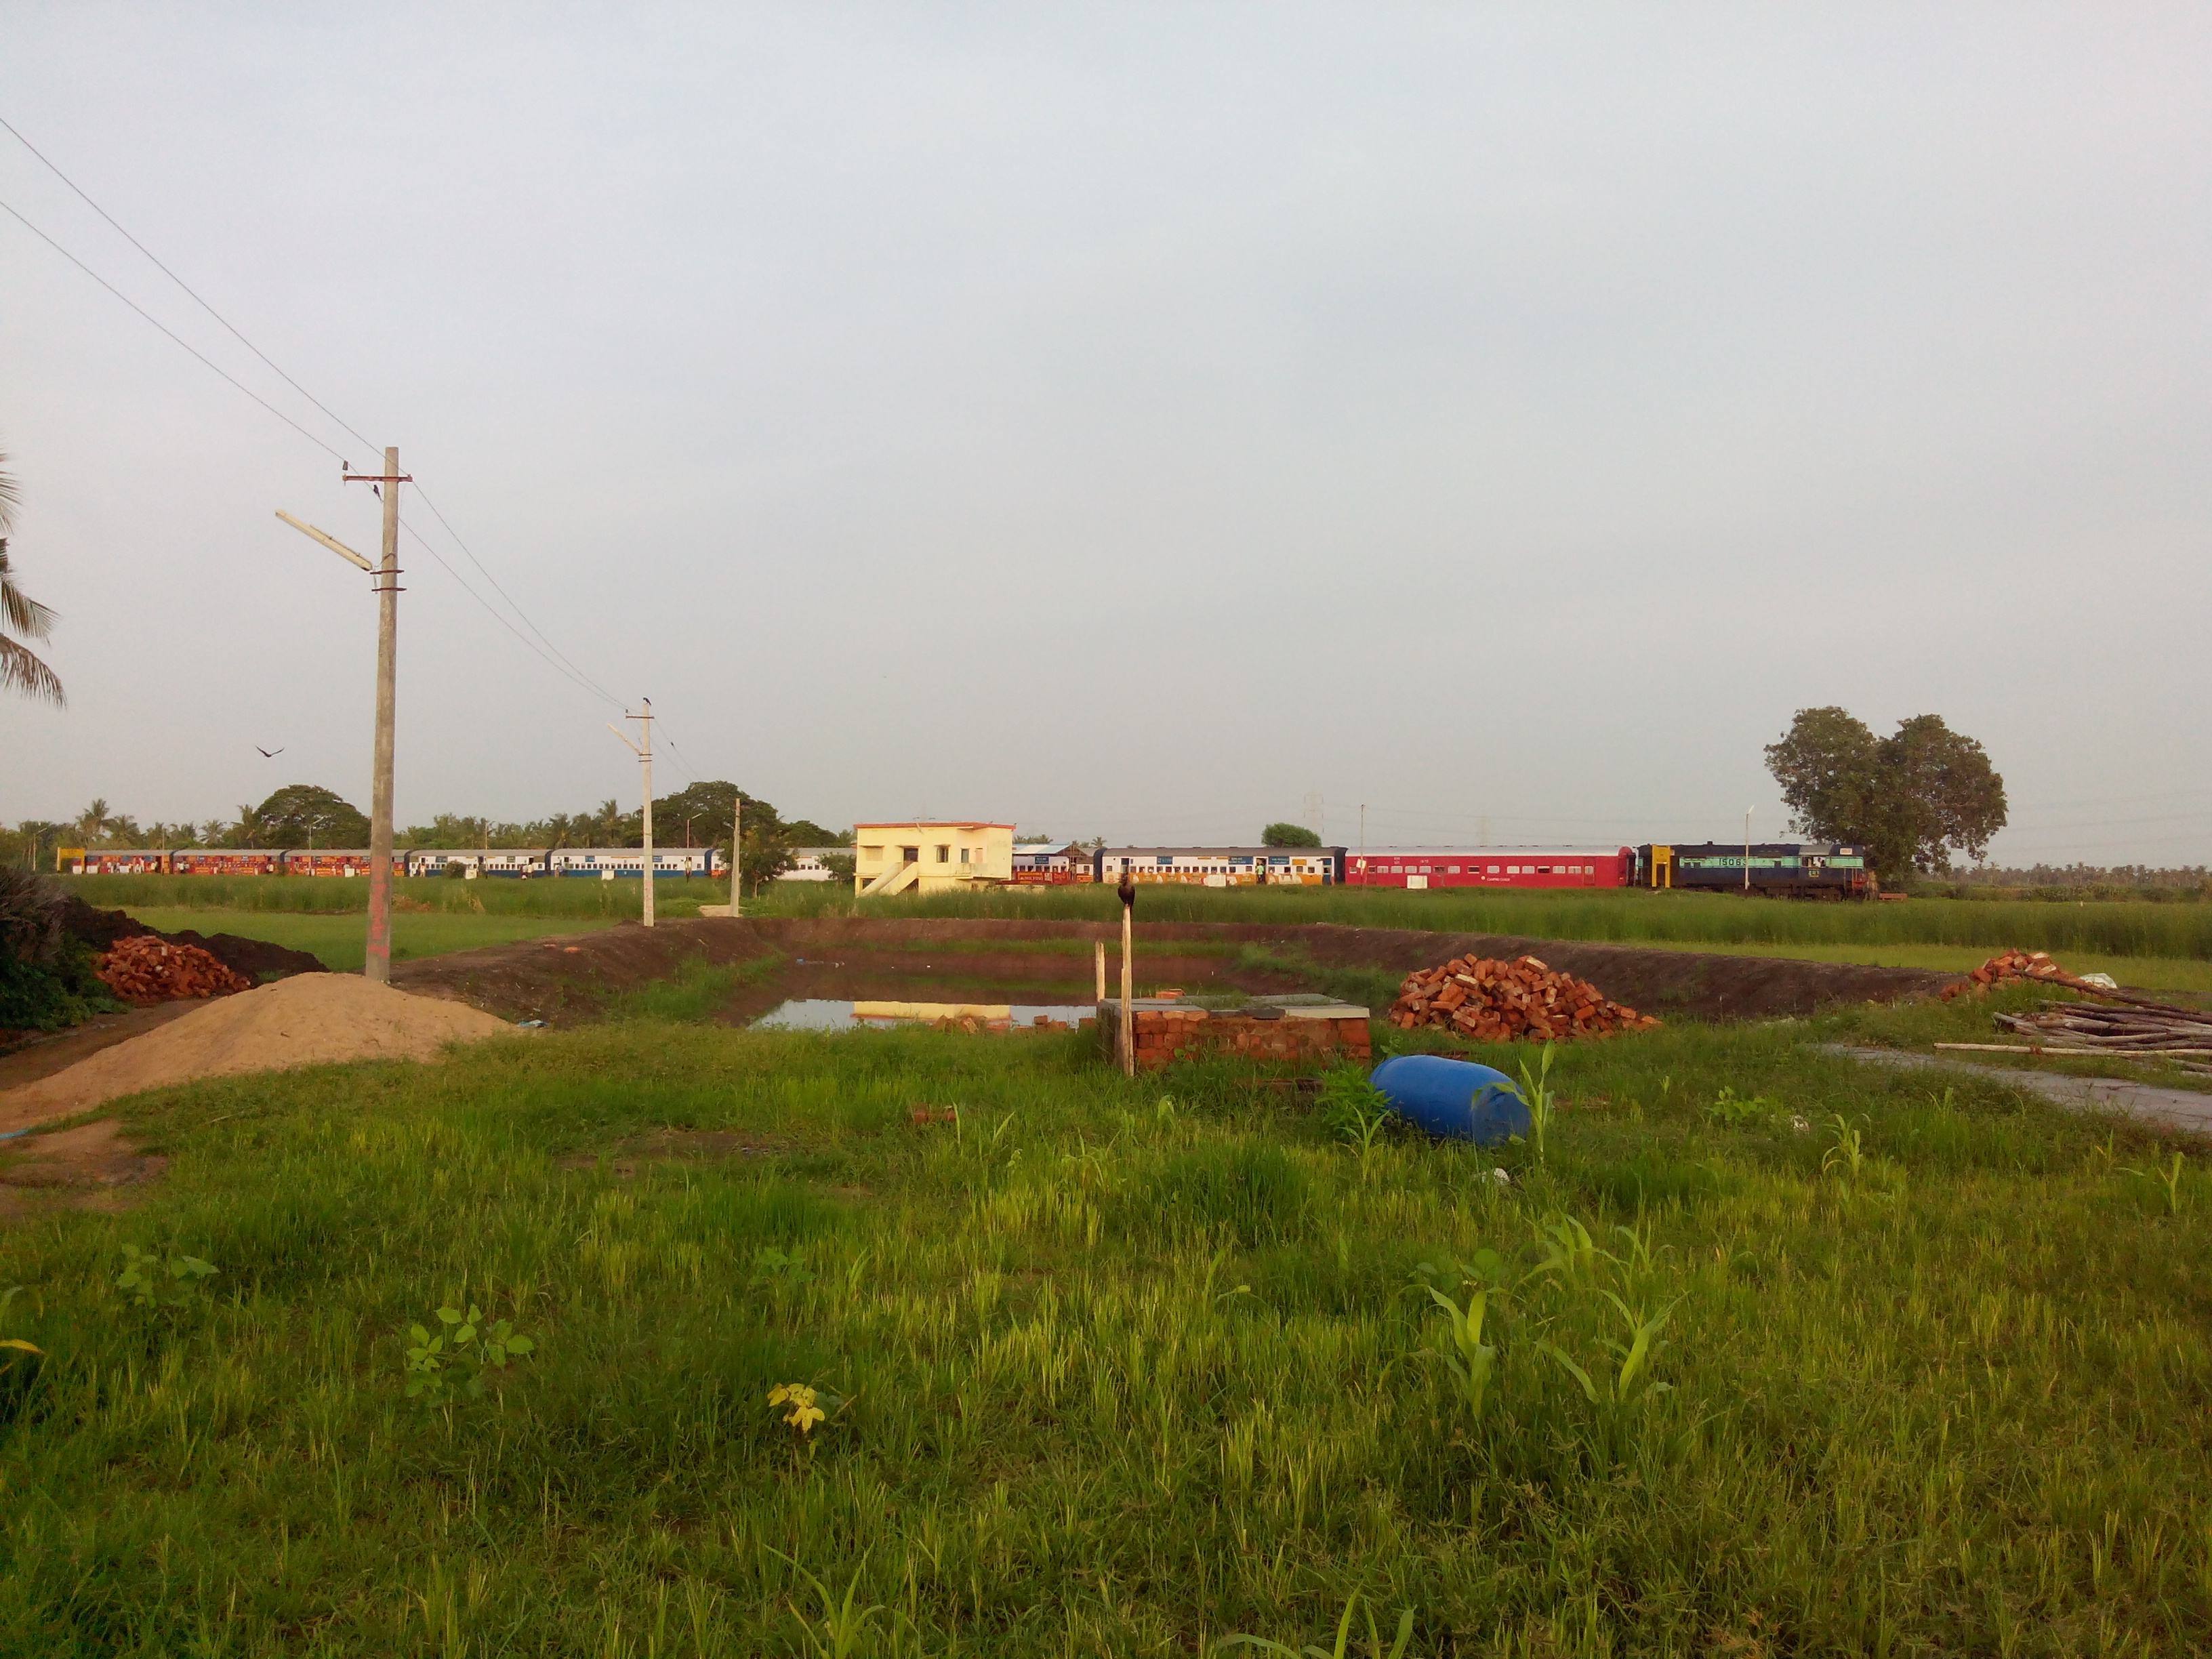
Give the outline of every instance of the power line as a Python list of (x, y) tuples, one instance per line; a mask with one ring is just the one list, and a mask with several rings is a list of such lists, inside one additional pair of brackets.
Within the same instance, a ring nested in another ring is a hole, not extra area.
[(291, 387), (345, 431), (373, 449), (375, 445), (294, 380), (140, 241), (9, 123), (0, 117), (0, 125), (115, 230)]
[(611, 702), (617, 702), (580, 674), (562, 665), (520, 631), (467, 582), (416, 528), (402, 517), (400, 526), (473, 599), (529, 649), (559, 672), (586, 690)]
[(419, 483), (416, 486), (416, 494), (464, 553), (515, 613), (548, 649), (609, 703), (619, 704), (621, 700), (591, 679), (538, 628), (468, 546)]
[(310, 441), (344, 464), (346, 457), (228, 374), (165, 325), (7, 203), (0, 200), (0, 207), (26, 228), (206, 367)]
[[(619, 706), (620, 701), (579, 667), (534, 622), (460, 537), (419, 483), (416, 492), (469, 561), (543, 645), (543, 650), (508, 623), (411, 525), (407, 530), (461, 587), (549, 665), (608, 703)], [(0, 125), (111, 227), (290, 387), (350, 435), (374, 449), (374, 443), (304, 387), (145, 246), (2, 116)], [(0, 201), (9, 214), (222, 378), (343, 464), (344, 456), (213, 362), (16, 210)]]

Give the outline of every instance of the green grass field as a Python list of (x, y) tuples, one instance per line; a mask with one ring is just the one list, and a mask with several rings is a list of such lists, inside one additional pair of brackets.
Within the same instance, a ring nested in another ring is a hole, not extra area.
[[(1770, 956), (1792, 959), (1931, 969), (1964, 973), (1981, 964), (1991, 952), (1985, 947), (1935, 945), (1747, 945), (1710, 943), (1668, 944), (1662, 947), (1731, 954)], [(2212, 993), (2212, 960), (2118, 956), (2069, 950), (2060, 958), (2064, 968), (2076, 974), (2108, 973), (2121, 985), (2171, 992)]]
[[(1231, 1632), (1328, 1648), (1349, 1597), (1421, 1655), (2196, 1654), (2212, 1644), (2212, 1180), (2130, 1127), (2069, 1117), (1984, 1080), (1939, 1088), (1815, 1053), (1821, 1036), (1919, 1041), (1982, 1012), (1937, 1007), (1753, 1028), (1679, 1027), (1560, 1053), (1545, 1143), (1487, 1150), (1385, 1138), (1364, 1156), (1284, 1097), (1210, 1067), (1125, 1083), (1079, 1037), (753, 1034), (647, 1017), (488, 1045), (432, 1066), (376, 1064), (197, 1085), (125, 1108), (172, 1168), (135, 1212), (61, 1214), (1, 1233), (0, 1334), (40, 1347), (0, 1380), (0, 1646), (38, 1655), (1100, 1655), (1213, 1653)], [(473, 1304), (535, 1341), (481, 1396), (408, 1397), (410, 1328)], [(141, 1307), (117, 1285), (125, 1245), (215, 1264), (173, 1307)], [(792, 1382), (815, 1387), (828, 1419), (802, 1437), (769, 1393)], [(1464, 1310), (1487, 1284), (1487, 1322), (1462, 1344), (1431, 1285)], [(703, 1012), (715, 988), (698, 976), (664, 1008)], [(960, 1106), (959, 1125), (911, 1126), (919, 1103)]]
[[(1262, 890), (1148, 887), (1139, 890), (1139, 918), (1176, 921), (1334, 922), (1353, 926), (1496, 933), (1634, 944), (1867, 945), (1937, 945), (1979, 950), (1980, 958), (2009, 945), (2112, 957), (2212, 961), (2212, 904), (2113, 902), (2074, 904), (1920, 899), (1895, 903), (1793, 902), (1698, 894), (1606, 890), (1552, 893), (1415, 892), (1333, 888)], [(1063, 916), (1103, 921), (1119, 913), (1112, 888), (1090, 887), (859, 901), (863, 915)], [(855, 904), (849, 891), (817, 889), (781, 901), (848, 911)]]
[[(365, 913), (252, 911), (133, 907), (128, 912), (136, 919), (165, 933), (190, 929), (206, 934), (228, 933), (311, 952), (334, 971), (359, 972), (366, 958)], [(403, 912), (393, 915), (393, 960), (444, 954), (555, 933), (590, 932), (615, 925), (613, 919), (595, 917), (547, 917), (526, 915)]]
[[(305, 914), (366, 914), (368, 885), (365, 880), (307, 877), (117, 876), (66, 878), (62, 884), (97, 908), (205, 909)], [(451, 880), (404, 878), (393, 884), (397, 908), (451, 914), (573, 918), (636, 919), (641, 913), (642, 885), (636, 880), (599, 881), (573, 878)], [(696, 915), (702, 902), (726, 902), (728, 884), (685, 878), (657, 883), (656, 912), (669, 918)]]

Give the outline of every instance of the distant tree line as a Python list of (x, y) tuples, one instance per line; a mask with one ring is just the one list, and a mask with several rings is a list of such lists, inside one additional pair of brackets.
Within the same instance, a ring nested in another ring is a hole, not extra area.
[[(258, 805), (240, 805), (234, 819), (143, 823), (98, 798), (72, 821), (24, 820), (14, 830), (0, 830), (0, 866), (49, 870), (60, 847), (275, 849), (367, 846), (370, 833), (367, 816), (331, 789), (295, 783), (276, 791)], [(657, 847), (727, 846), (741, 799), (744, 835), (742, 863), (746, 885), (755, 889), (788, 869), (795, 847), (848, 845), (849, 833), (834, 833), (807, 819), (785, 820), (773, 805), (724, 780), (695, 783), (653, 803)], [(401, 849), (635, 847), (642, 845), (642, 811), (608, 799), (595, 810), (519, 823), (448, 813), (394, 833)]]

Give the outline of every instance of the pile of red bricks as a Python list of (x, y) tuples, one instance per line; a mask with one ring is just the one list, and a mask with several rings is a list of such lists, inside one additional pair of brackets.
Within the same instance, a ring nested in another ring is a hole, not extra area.
[[(1174, 1061), (1227, 1054), (1272, 1064), (1323, 1065), (1354, 1061), (1364, 1065), (1371, 1059), (1370, 1033), (1365, 1010), (1329, 1011), (1320, 1016), (1293, 1014), (1263, 1018), (1247, 1012), (1217, 1012), (1186, 1006), (1134, 1008), (1131, 1016), (1139, 1069), (1161, 1069)], [(1102, 1046), (1111, 1054), (1119, 1008), (1110, 1003), (1103, 1006), (1099, 1027)]]
[(120, 998), (131, 1002), (152, 1002), (228, 994), (252, 988), (250, 982), (199, 947), (168, 942), (152, 933), (121, 938), (99, 959), (96, 975)]
[(1524, 956), (1510, 963), (1465, 957), (1407, 976), (1387, 1018), (1401, 1030), (1433, 1025), (1476, 1041), (1565, 1040), (1656, 1028), (1660, 1021), (1608, 1000), (1588, 982), (1552, 969), (1534, 957)]
[(1948, 1000), (1962, 994), (1984, 995), (1992, 987), (2029, 981), (2054, 981), (2063, 983), (2073, 983), (2073, 978), (2045, 951), (2028, 952), (2014, 948), (1992, 957), (1962, 981), (1945, 988), (1942, 997)]

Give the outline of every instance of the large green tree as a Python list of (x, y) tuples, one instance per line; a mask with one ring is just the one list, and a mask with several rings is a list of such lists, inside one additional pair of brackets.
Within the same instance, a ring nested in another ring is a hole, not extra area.
[(2005, 787), (1980, 742), (1950, 730), (1940, 716), (1927, 714), (1901, 721), (1894, 733), (1883, 738), (1845, 710), (1833, 706), (1798, 710), (1787, 733), (1764, 751), (1798, 831), (1816, 839), (1866, 845), (1877, 873), (1893, 883), (1909, 873), (1948, 869), (1954, 848), (1978, 861), (2008, 817)]
[(1267, 825), (1262, 833), (1261, 845), (1272, 848), (1318, 848), (1322, 843), (1319, 835), (1309, 828), (1291, 823), (1279, 822)]
[(251, 836), (246, 845), (277, 848), (356, 848), (367, 846), (371, 830), (367, 817), (330, 789), (296, 783), (277, 790), (256, 808), (240, 810), (240, 829)]
[(59, 678), (21, 641), (25, 639), (44, 641), (50, 637), (56, 613), (29, 597), (18, 586), (9, 559), (9, 539), (19, 495), (12, 476), (0, 471), (0, 687), (58, 705), (66, 702)]

